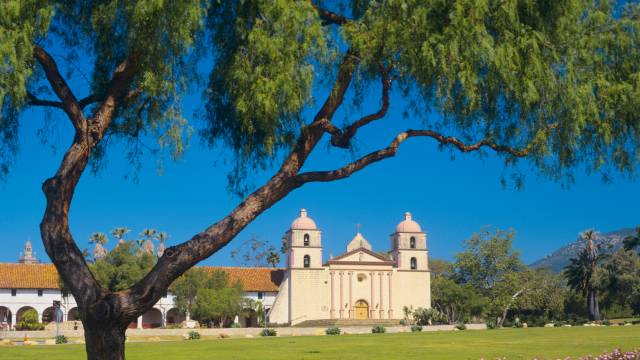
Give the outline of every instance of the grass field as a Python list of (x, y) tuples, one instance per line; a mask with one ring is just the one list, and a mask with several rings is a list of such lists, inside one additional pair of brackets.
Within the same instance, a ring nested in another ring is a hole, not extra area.
[[(505, 357), (509, 359), (530, 359), (535, 357), (549, 359), (564, 358), (569, 355), (573, 358), (583, 355), (596, 354), (615, 348), (630, 350), (640, 347), (640, 326), (610, 327), (537, 328), (476, 331), (409, 333), (300, 337), (285, 337), (242, 339), (226, 339), (132, 343), (127, 344), (127, 360), (168, 359), (201, 360), (206, 359), (245, 359), (250, 360), (273, 359), (335, 359), (354, 360), (389, 359), (472, 359)], [(67, 360), (84, 359), (84, 345), (57, 345), (56, 346), (0, 347), (0, 359)]]

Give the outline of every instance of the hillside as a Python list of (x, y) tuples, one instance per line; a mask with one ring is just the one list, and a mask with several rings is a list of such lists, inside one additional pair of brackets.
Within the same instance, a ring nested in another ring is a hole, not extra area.
[[(554, 272), (560, 272), (565, 266), (569, 264), (569, 259), (576, 256), (580, 249), (585, 245), (578, 237), (574, 242), (564, 246), (543, 258), (532, 263), (530, 266), (534, 268), (546, 268), (550, 269)], [(596, 244), (602, 244), (604, 249), (608, 249), (609, 252), (613, 252), (619, 249), (622, 245), (623, 239), (628, 236), (635, 234), (635, 229), (631, 228), (627, 228), (605, 233), (601, 233), (596, 239)]]

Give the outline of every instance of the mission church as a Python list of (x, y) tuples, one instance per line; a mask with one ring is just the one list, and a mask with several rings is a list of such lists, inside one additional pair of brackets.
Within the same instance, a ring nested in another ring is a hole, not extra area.
[[(404, 317), (403, 307), (430, 308), (430, 274), (428, 262), (427, 235), (408, 212), (390, 236), (390, 251), (374, 252), (371, 245), (359, 231), (348, 244), (344, 253), (335, 257), (331, 256), (323, 263), (322, 233), (306, 210), (302, 209), (285, 234), (287, 248), (285, 268), (205, 267), (210, 270), (219, 270), (227, 272), (231, 283), (240, 282), (246, 297), (261, 303), (266, 311), (269, 323), (294, 325), (321, 320), (346, 320), (379, 319), (398, 320)], [(40, 264), (32, 250), (31, 245), (28, 241), (18, 263), (0, 263), (0, 330), (14, 328), (26, 311), (33, 309), (38, 313), (39, 321), (45, 324), (53, 320), (52, 300), (62, 301), (62, 321), (75, 322), (79, 320), (77, 307), (73, 298), (59, 288), (59, 277), (53, 264)], [(151, 309), (130, 326), (136, 328), (154, 328), (183, 323), (190, 320), (189, 314), (181, 314), (176, 307), (172, 293), (168, 293)], [(241, 326), (258, 326), (255, 314), (235, 320)]]

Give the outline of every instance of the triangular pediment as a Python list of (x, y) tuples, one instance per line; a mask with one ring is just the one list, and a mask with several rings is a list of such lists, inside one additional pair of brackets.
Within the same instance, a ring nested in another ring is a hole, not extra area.
[(348, 264), (359, 263), (371, 264), (390, 265), (394, 263), (383, 256), (365, 248), (359, 248), (347, 252), (339, 256), (329, 260), (329, 264), (333, 264), (348, 263)]

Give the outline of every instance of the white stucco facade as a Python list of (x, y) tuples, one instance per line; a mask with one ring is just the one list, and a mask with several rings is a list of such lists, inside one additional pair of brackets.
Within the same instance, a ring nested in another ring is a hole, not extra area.
[(404, 307), (423, 308), (430, 308), (430, 274), (428, 260), (427, 235), (408, 213), (391, 236), (391, 250), (385, 254), (375, 253), (367, 240), (359, 233), (348, 243), (344, 254), (323, 263), (321, 232), (303, 209), (299, 218), (294, 221), (285, 236), (288, 247), (286, 270), (269, 317), (270, 322), (295, 325), (310, 320), (337, 319), (402, 319)]

